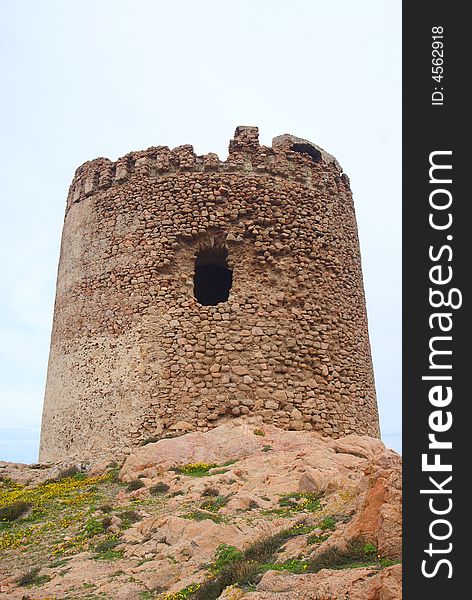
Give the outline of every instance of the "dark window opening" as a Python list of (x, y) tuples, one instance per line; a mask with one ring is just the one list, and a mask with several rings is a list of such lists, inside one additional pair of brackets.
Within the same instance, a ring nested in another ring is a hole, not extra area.
[(321, 157), (321, 152), (312, 146), (308, 144), (298, 143), (292, 144), (291, 150), (297, 152), (308, 154), (315, 163), (317, 163), (321, 160), (322, 156)]
[(227, 250), (210, 249), (199, 252), (195, 261), (194, 288), (194, 295), (196, 299), (200, 304), (205, 306), (214, 305), (227, 301), (232, 284), (232, 270), (228, 267), (227, 260)]

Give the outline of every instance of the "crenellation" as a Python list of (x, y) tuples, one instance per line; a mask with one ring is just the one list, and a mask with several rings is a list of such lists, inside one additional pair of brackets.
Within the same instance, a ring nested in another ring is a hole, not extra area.
[(70, 204), (78, 202), (112, 185), (120, 185), (132, 178), (136, 171), (136, 176), (154, 178), (158, 176), (166, 176), (182, 171), (201, 173), (213, 171), (224, 172), (234, 172), (243, 171), (247, 173), (275, 175), (284, 178), (291, 177), (310, 186), (315, 178), (316, 184), (322, 185), (316, 165), (308, 154), (290, 149), (294, 140), (300, 140), (321, 152), (325, 170), (335, 166), (335, 173), (340, 173), (340, 168), (335, 159), (315, 145), (294, 136), (285, 135), (274, 138), (273, 147), (259, 146), (257, 128), (243, 127), (230, 143), (228, 158), (222, 162), (214, 152), (198, 158), (191, 145), (182, 145), (171, 150), (165, 146), (152, 147), (143, 151), (129, 153), (115, 162), (102, 158), (87, 162), (77, 169), (69, 194)]
[(203, 169), (205, 172), (214, 171), (218, 171), (221, 165), (220, 159), (216, 153), (208, 153), (203, 156)]
[(183, 145), (172, 149), (170, 156), (170, 163), (176, 170), (180, 169), (184, 171), (193, 169), (197, 166), (196, 156), (192, 145)]
[(238, 126), (235, 131), (234, 138), (230, 140), (229, 149), (229, 154), (253, 152), (257, 151), (259, 148), (259, 134), (258, 127), (250, 126)]
[(134, 166), (133, 154), (131, 153), (121, 158), (118, 159), (116, 163), (115, 178), (115, 182), (122, 183), (128, 179), (133, 171), (132, 166)]
[[(105, 158), (86, 163), (77, 169), (70, 191), (63, 234), (42, 430), (41, 458), (48, 461), (60, 456), (97, 456), (104, 450), (140, 443), (147, 435), (163, 435), (182, 423), (188, 428), (206, 430), (236, 416), (256, 414), (283, 428), (316, 430), (324, 435), (337, 436), (353, 432), (378, 436), (378, 421), (356, 223), (349, 181), (334, 158), (314, 144), (287, 134), (274, 139), (272, 148), (259, 145), (257, 127), (239, 127), (230, 143), (229, 159), (222, 161), (213, 152), (198, 158), (190, 144), (172, 149), (162, 145), (126, 155), (114, 163)], [(197, 275), (208, 264), (219, 274), (219, 285), (230, 285), (215, 304), (198, 296)]]

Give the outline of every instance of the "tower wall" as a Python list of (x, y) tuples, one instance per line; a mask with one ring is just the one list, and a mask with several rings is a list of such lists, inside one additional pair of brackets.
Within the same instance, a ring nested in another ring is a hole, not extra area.
[[(271, 147), (259, 146), (257, 127), (237, 127), (227, 160), (222, 163), (214, 153), (197, 157), (189, 144), (171, 150), (163, 146), (129, 154), (114, 163), (101, 157), (78, 168), (70, 188), (63, 231), (41, 437), (40, 459), (92, 458), (168, 432), (211, 428), (236, 415), (255, 414), (285, 429), (312, 429), (333, 437), (355, 432), (377, 436), (379, 431), (356, 223), (349, 182), (335, 159), (310, 142), (286, 134), (274, 139)], [(200, 252), (225, 256), (233, 281), (228, 300), (214, 306), (202, 306), (194, 297), (195, 261)]]

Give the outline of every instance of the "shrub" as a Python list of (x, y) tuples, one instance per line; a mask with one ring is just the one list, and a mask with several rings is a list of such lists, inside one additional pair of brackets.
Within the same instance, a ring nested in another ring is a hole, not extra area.
[(352, 568), (358, 566), (376, 565), (383, 566), (381, 560), (376, 557), (377, 550), (375, 546), (361, 537), (350, 540), (347, 544), (345, 548), (333, 547), (328, 548), (318, 555), (314, 560), (310, 561), (309, 570), (313, 572), (317, 572), (322, 569), (335, 569)]
[(265, 432), (263, 430), (259, 429), (255, 429), (253, 432), (255, 435), (264, 437), (265, 436)]
[(143, 446), (147, 445), (151, 443), (155, 443), (159, 441), (161, 438), (157, 436), (149, 436), (142, 441), (141, 444)]
[(263, 446), (262, 451), (264, 452), (268, 452), (272, 450), (273, 450), (272, 446), (268, 445), (264, 445), (266, 446)]
[(165, 494), (169, 491), (170, 487), (169, 485), (163, 482), (158, 482), (150, 488), (149, 492), (153, 495)]
[(265, 536), (261, 537), (251, 544), (244, 552), (244, 558), (248, 560), (255, 561), (259, 563), (264, 563), (268, 561), (292, 535), (287, 531), (282, 531), (270, 536)]
[(125, 529), (129, 527), (133, 524), (141, 520), (143, 518), (136, 511), (132, 510), (126, 510), (119, 514), (119, 516), (122, 521), (122, 527)]
[(28, 586), (28, 587), (32, 586), (41, 585), (47, 582), (51, 579), (49, 575), (45, 575), (39, 576), (40, 568), (33, 568), (18, 578), (17, 581), (18, 585), (24, 587)]
[[(271, 536), (266, 536), (259, 539), (243, 552), (233, 546), (223, 545), (219, 546), (214, 564), (210, 569), (213, 575), (202, 583), (200, 588), (192, 595), (192, 600), (216, 600), (225, 588), (234, 584), (245, 585), (255, 583), (263, 571), (268, 569), (273, 563), (268, 564), (274, 555), (287, 540), (299, 534), (297, 526), (304, 526), (302, 521), (289, 530), (283, 531)], [(308, 565), (305, 561), (293, 560), (282, 564), (277, 568), (293, 572), (306, 572)]]
[(236, 560), (225, 565), (215, 578), (210, 578), (203, 582), (199, 588), (191, 598), (194, 600), (217, 600), (225, 588), (236, 583), (241, 584), (249, 583), (258, 575), (259, 569), (259, 564), (243, 560)]
[(131, 492), (139, 489), (145, 487), (145, 485), (141, 480), (137, 479), (130, 482), (127, 487), (127, 491)]
[(205, 487), (201, 495), (204, 497), (208, 497), (208, 496), (212, 497), (219, 496), (219, 491), (217, 488), (213, 487)]
[(13, 521), (17, 519), (23, 515), (28, 511), (32, 504), (22, 501), (16, 501), (0, 508), (0, 521)]
[(94, 550), (96, 554), (93, 558), (97, 560), (111, 560), (118, 559), (123, 557), (123, 552), (120, 550), (116, 550), (115, 547), (121, 542), (115, 537), (111, 537), (95, 545)]
[(34, 568), (20, 576), (17, 580), (18, 585), (21, 586), (25, 586), (30, 584), (34, 582), (40, 571), (40, 569), (38, 568)]

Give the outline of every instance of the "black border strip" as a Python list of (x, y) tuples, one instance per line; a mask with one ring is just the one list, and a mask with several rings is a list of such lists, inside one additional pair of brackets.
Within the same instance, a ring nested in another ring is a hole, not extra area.
[[(466, 414), (471, 396), (465, 373), (472, 368), (468, 346), (470, 332), (468, 283), (471, 252), (466, 241), (472, 237), (467, 220), (471, 199), (465, 188), (467, 152), (465, 145), (466, 132), (470, 127), (470, 118), (465, 109), (471, 78), (468, 66), (470, 29), (465, 15), (467, 4), (432, 0), (428, 2), (403, 2), (403, 386), (404, 528), (403, 597), (408, 600), (458, 598), (469, 597), (470, 592), (465, 580), (468, 553), (464, 541), (469, 536), (471, 513), (464, 508), (471, 503), (469, 468), (460, 464), (460, 459), (470, 457), (470, 425)], [(430, 449), (428, 435), (434, 433), (439, 441), (452, 443), (452, 448)], [(437, 461), (452, 471), (428, 471), (431, 467), (422, 467), (422, 454), (429, 465)], [(430, 296), (430, 289), (441, 293), (459, 307), (431, 306), (442, 302), (440, 293)], [(453, 167), (433, 169), (430, 177), (431, 162)], [(447, 350), (452, 354), (431, 354), (430, 343), (434, 350)], [(430, 205), (448, 204), (450, 198), (452, 204), (442, 210)], [(451, 379), (421, 379), (424, 377), (451, 377)], [(441, 319), (432, 315), (436, 313), (449, 314)], [(446, 225), (451, 217), (450, 226), (444, 229), (434, 227)], [(434, 80), (435, 73), (444, 76)], [(434, 431), (444, 426), (445, 432)], [(452, 399), (448, 403), (449, 386)], [(451, 275), (451, 281), (441, 283)]]

